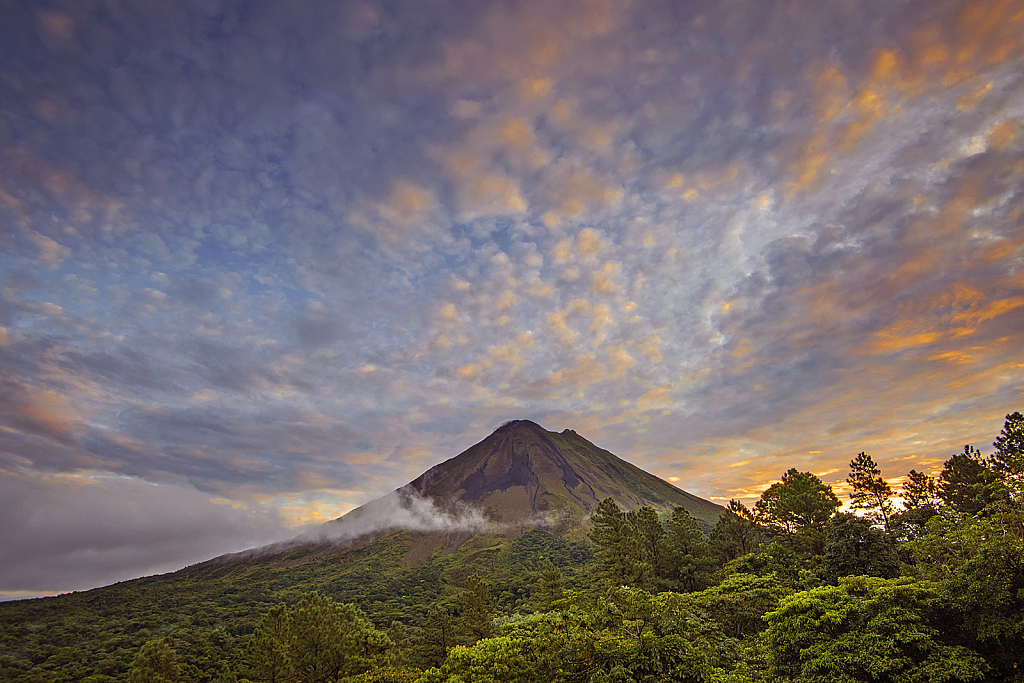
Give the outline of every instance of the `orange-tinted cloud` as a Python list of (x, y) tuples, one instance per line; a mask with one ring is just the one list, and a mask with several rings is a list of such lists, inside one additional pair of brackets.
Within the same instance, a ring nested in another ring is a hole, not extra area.
[(875, 333), (865, 350), (869, 353), (893, 353), (917, 347), (930, 345), (974, 334), (981, 323), (1010, 312), (1024, 306), (1024, 295), (1003, 298), (988, 296), (983, 291), (958, 283), (925, 299), (916, 300), (900, 306), (900, 319), (889, 326)]

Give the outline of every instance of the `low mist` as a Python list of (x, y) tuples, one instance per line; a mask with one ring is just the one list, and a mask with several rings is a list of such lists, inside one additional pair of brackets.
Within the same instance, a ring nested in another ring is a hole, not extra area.
[(496, 525), (485, 517), (482, 510), (460, 503), (448, 504), (443, 508), (435, 504), (434, 500), (409, 489), (399, 489), (354, 510), (339, 519), (326, 523), (296, 539), (300, 541), (318, 541), (345, 542), (362, 536), (394, 530), (402, 530), (426, 532), (467, 532), (476, 533), (495, 530)]

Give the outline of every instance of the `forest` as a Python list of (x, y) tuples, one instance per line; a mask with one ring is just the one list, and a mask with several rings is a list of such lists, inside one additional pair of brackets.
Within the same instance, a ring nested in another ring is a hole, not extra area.
[[(869, 454), (859, 453), (849, 461), (849, 506), (813, 473), (790, 469), (750, 509), (734, 499), (712, 529), (703, 527), (681, 507), (664, 517), (651, 508), (623, 510), (609, 497), (592, 514), (588, 542), (573, 541), (544, 529), (531, 529), (508, 544), (488, 541), (402, 569), (394, 560), (402, 551), (402, 534), (393, 534), (345, 555), (272, 574), (206, 566), (78, 594), (0, 606), (0, 679), (13, 683), (61, 681), (336, 683), (602, 682), (889, 682), (1024, 681), (1024, 414), (1009, 413), (988, 457), (969, 445), (947, 459), (936, 477), (912, 469), (894, 490)], [(302, 549), (278, 563), (299, 562)]]

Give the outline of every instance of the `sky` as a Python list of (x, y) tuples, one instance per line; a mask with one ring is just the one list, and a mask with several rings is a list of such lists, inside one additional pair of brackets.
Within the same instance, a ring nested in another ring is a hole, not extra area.
[(850, 459), (866, 450), (895, 484), (912, 468), (934, 473), (968, 442), (988, 454), (1006, 414), (1024, 408), (1024, 12), (1018, 0), (723, 0), (713, 3), (672, 0), (292, 0), (0, 0), (0, 431), (0, 599), (93, 588), (286, 538), (388, 492), (481, 440), (507, 419), (530, 419), (553, 431), (568, 429), (698, 496), (751, 503), (790, 467), (813, 472), (841, 492)]

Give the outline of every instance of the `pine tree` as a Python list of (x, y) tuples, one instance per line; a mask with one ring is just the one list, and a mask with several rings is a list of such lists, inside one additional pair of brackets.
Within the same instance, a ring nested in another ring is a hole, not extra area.
[(629, 530), (625, 515), (619, 508), (613, 499), (609, 497), (601, 501), (591, 518), (593, 529), (589, 536), (596, 546), (597, 559), (592, 568), (595, 579), (600, 582), (612, 585), (623, 585), (627, 580), (628, 568), (631, 564), (629, 546)]
[(391, 667), (400, 668), (408, 666), (412, 663), (413, 647), (413, 639), (408, 626), (398, 620), (393, 620), (390, 626), (387, 630), (387, 636), (393, 645), (389, 656), (388, 662)]
[(449, 649), (457, 645), (456, 622), (449, 607), (441, 605), (433, 605), (426, 611), (423, 633), (419, 654), (425, 665), (430, 666), (439, 666), (444, 660)]
[(549, 559), (545, 559), (541, 574), (540, 588), (536, 603), (540, 611), (550, 611), (555, 608), (556, 603), (563, 598), (565, 594), (563, 587), (565, 583), (560, 569)]
[(907, 479), (902, 485), (902, 495), (905, 510), (912, 510), (924, 507), (934, 507), (939, 499), (939, 492), (938, 485), (934, 477), (925, 474), (913, 469), (908, 474)]
[(869, 516), (873, 521), (882, 523), (884, 529), (888, 532), (890, 519), (895, 510), (892, 498), (894, 494), (892, 488), (881, 476), (881, 472), (871, 457), (862, 451), (850, 463), (850, 473), (846, 480), (853, 490), (850, 496), (853, 509), (869, 510)]
[(264, 614), (247, 646), (247, 655), (251, 671), (250, 675), (253, 680), (262, 683), (282, 683), (292, 678), (292, 667), (289, 653), (290, 645), (290, 620), (286, 606), (281, 604), (272, 608)]
[(1014, 498), (1019, 501), (1024, 497), (1024, 416), (1019, 411), (1007, 415), (1003, 428), (993, 444), (996, 450), (990, 459), (992, 469), (999, 475), (1012, 490)]
[(756, 549), (761, 538), (761, 531), (754, 519), (754, 514), (738, 500), (732, 499), (725, 511), (720, 517), (709, 537), (709, 542), (712, 553), (720, 566), (736, 558), (752, 552)]
[(934, 477), (912, 469), (901, 486), (900, 495), (903, 500), (903, 510), (891, 516), (889, 530), (901, 541), (907, 541), (919, 537), (927, 532), (927, 522), (935, 515), (940, 501), (938, 485)]
[(467, 579), (465, 588), (459, 598), (462, 625), (471, 642), (490, 637), (494, 634), (493, 617), (493, 608), (490, 597), (490, 586), (482, 580), (479, 574), (473, 574)]
[(664, 536), (662, 559), (659, 574), (664, 586), (669, 590), (679, 592), (691, 592), (703, 589), (710, 583), (710, 573), (711, 563), (709, 547), (695, 519), (683, 507), (676, 507), (667, 523), (667, 532)]
[(622, 585), (627, 585), (649, 591), (657, 591), (659, 587), (659, 572), (664, 562), (662, 557), (664, 542), (665, 530), (654, 509), (644, 506), (636, 510), (626, 513), (626, 527), (627, 533), (625, 537), (626, 548), (623, 554), (628, 560), (625, 565)]
[(338, 660), (343, 656), (340, 650), (340, 641), (342, 625), (332, 601), (320, 593), (311, 593), (303, 596), (290, 615), (290, 656), (299, 682), (304, 683), (319, 683), (329, 680), (336, 672)]
[(955, 454), (944, 463), (944, 468), (939, 477), (939, 492), (944, 503), (961, 513), (974, 515), (981, 512), (990, 505), (1008, 497), (1008, 489), (1002, 483), (998, 474), (991, 469), (981, 453), (971, 445), (965, 445), (963, 453)]
[(359, 608), (350, 603), (338, 603), (319, 593), (305, 594), (289, 615), (290, 644), (289, 653), (299, 683), (320, 683), (337, 681), (344, 677), (356, 675), (376, 666), (384, 664), (391, 644), (386, 635), (375, 629)]

